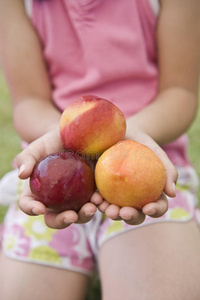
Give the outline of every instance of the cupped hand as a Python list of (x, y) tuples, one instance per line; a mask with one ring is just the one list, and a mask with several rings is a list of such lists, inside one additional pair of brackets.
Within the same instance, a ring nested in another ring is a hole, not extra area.
[[(51, 228), (57, 229), (61, 229), (65, 228), (69, 226), (73, 223), (81, 224), (89, 222), (92, 218), (97, 210), (97, 206), (94, 204), (89, 202), (82, 206), (78, 213), (72, 210), (64, 211), (60, 213), (48, 210), (45, 205), (40, 202), (35, 200), (29, 186), (29, 181), (27, 180), (19, 201), (19, 206), (22, 211), (27, 214), (31, 216), (44, 215), (44, 219), (47, 226)], [(102, 203), (102, 197), (96, 191), (92, 196), (92, 197), (96, 203)]]
[[(106, 214), (107, 217), (112, 219), (115, 220), (122, 220), (131, 225), (138, 225), (144, 222), (147, 214), (151, 217), (156, 218), (160, 217), (167, 211), (168, 207), (168, 203), (166, 195), (163, 192), (162, 194), (156, 202), (153, 202), (146, 205), (140, 210), (137, 209), (132, 207), (123, 207), (121, 208), (116, 205), (112, 204), (110, 204), (105, 200), (101, 202), (98, 206), (98, 208), (101, 212)], [(95, 200), (92, 197), (91, 202), (92, 200), (95, 204)]]
[[(90, 221), (94, 215), (97, 209), (96, 205), (92, 203), (86, 203), (77, 214), (75, 211), (70, 210), (59, 213), (48, 210), (41, 202), (35, 200), (29, 186), (29, 181), (27, 180), (25, 187), (21, 196), (19, 200), (19, 206), (22, 211), (27, 214), (32, 216), (37, 215), (43, 214), (45, 222), (48, 227), (58, 229), (65, 228), (74, 223), (85, 223)], [(19, 179), (28, 179), (32, 172), (35, 165), (38, 161), (51, 153), (54, 153), (63, 150), (62, 144), (60, 139), (59, 130), (54, 130), (49, 132), (33, 142), (23, 151), (17, 156), (16, 160), (17, 166), (19, 170)], [(102, 202), (102, 198), (99, 194), (95, 192), (92, 197), (98, 204)]]
[(16, 158), (16, 162), (19, 172), (19, 178), (21, 179), (25, 179), (29, 178), (32, 172), (35, 165), (39, 160), (52, 153), (55, 153), (59, 151), (63, 150), (63, 148), (58, 127), (54, 130), (50, 131), (44, 135), (34, 141), (27, 146)]
[[(163, 192), (158, 199), (154, 202), (146, 204), (141, 210), (136, 209), (132, 207), (123, 207), (121, 208), (116, 205), (110, 204), (105, 200), (98, 205), (98, 209), (102, 212), (106, 214), (106, 216), (114, 220), (123, 220), (127, 223), (131, 225), (137, 225), (143, 223), (145, 219), (146, 215), (147, 215), (153, 218), (158, 218), (165, 214), (168, 208), (168, 203), (167, 196), (172, 197), (176, 197), (176, 192), (175, 187), (178, 176), (177, 170), (176, 169), (170, 160), (167, 155), (159, 145), (150, 137), (143, 132), (135, 131), (132, 138), (136, 141), (147, 146), (154, 151), (155, 154), (160, 158), (164, 165), (166, 172), (166, 181), (165, 186)], [(95, 197), (90, 200), (95, 204)]]

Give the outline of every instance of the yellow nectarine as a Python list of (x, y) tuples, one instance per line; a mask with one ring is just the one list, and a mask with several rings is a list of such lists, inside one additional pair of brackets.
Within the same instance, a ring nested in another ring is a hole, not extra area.
[(97, 162), (95, 170), (95, 178), (97, 187), (102, 197), (110, 203), (118, 205), (120, 207), (129, 206), (141, 209), (145, 204), (156, 201), (163, 191), (166, 180), (166, 174), (164, 165), (158, 156), (148, 147), (134, 141), (126, 140), (116, 144), (107, 150), (102, 154)]

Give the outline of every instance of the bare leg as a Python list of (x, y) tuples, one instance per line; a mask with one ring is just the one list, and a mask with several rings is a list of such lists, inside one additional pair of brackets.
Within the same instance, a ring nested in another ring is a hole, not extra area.
[(193, 220), (184, 224), (176, 223), (165, 223), (155, 224), (127, 232), (111, 239), (104, 244), (100, 250), (100, 270), (103, 293), (103, 300), (119, 300), (123, 299), (130, 300), (153, 300), (157, 299), (162, 300), (200, 300), (200, 234), (198, 226)]
[(62, 300), (80, 300), (85, 299), (85, 295), (88, 281), (88, 277), (82, 274), (65, 270), (39, 265), (21, 262), (7, 258), (1, 251), (0, 258), (0, 299), (5, 300), (53, 300), (57, 299)]

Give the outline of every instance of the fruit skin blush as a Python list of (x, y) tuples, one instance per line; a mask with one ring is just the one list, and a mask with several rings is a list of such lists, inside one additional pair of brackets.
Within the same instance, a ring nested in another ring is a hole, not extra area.
[(88, 162), (83, 159), (76, 154), (70, 151), (62, 151), (47, 156), (38, 162), (35, 166), (30, 178), (30, 188), (36, 200), (41, 202), (50, 210), (61, 212), (67, 210), (73, 210), (77, 212), (85, 203), (89, 202), (91, 197), (95, 190), (95, 185), (94, 174), (92, 169)]

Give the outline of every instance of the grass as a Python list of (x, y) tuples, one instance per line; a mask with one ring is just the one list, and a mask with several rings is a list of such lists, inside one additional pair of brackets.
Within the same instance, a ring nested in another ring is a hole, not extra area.
[[(20, 140), (13, 127), (12, 122), (12, 113), (10, 97), (8, 91), (8, 90), (2, 73), (0, 69), (0, 178), (7, 172), (11, 170), (12, 168), (12, 162), (15, 156), (20, 150)], [(6, 212), (7, 208), (5, 207), (0, 206), (0, 222), (1, 222)]]
[(0, 69), (0, 177), (1, 177), (12, 168), (12, 162), (15, 156), (20, 150), (20, 140), (13, 127), (12, 120), (12, 113), (10, 97), (7, 88), (4, 78)]
[[(12, 162), (15, 156), (20, 150), (20, 139), (14, 129), (12, 122), (12, 113), (11, 102), (5, 80), (2, 73), (0, 68), (0, 178), (7, 172), (12, 169)], [(200, 137), (200, 110), (198, 110), (197, 116), (194, 122), (188, 132), (188, 134), (190, 141), (189, 152), (191, 160), (199, 176), (200, 176), (200, 161), (199, 157), (200, 143), (199, 135)], [(88, 291), (87, 300), (100, 300), (100, 289), (99, 282), (96, 278), (90, 282), (90, 287)], [(0, 207), (0, 222), (2, 221), (5, 214), (7, 207)], [(200, 191), (198, 195), (200, 199)], [(181, 109), (180, 112), (181, 115)]]

